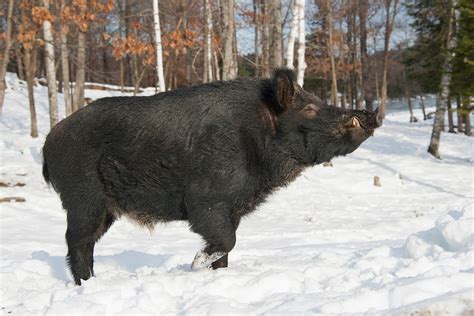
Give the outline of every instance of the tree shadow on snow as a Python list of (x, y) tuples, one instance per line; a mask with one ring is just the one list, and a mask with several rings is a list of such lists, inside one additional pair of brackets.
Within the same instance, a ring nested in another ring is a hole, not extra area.
[[(415, 180), (415, 179), (405, 174), (403, 174), (403, 178), (407, 181), (415, 183), (422, 186), (428, 187), (439, 192), (451, 194), (458, 197), (462, 198), (469, 199), (470, 197), (459, 193), (444, 189), (443, 187), (439, 186), (419, 180)], [(399, 171), (393, 168), (388, 165), (378, 161), (372, 160), (374, 159), (365, 158), (351, 157), (352, 159), (361, 161), (365, 161), (389, 171), (390, 172), (395, 174), (400, 173)]]

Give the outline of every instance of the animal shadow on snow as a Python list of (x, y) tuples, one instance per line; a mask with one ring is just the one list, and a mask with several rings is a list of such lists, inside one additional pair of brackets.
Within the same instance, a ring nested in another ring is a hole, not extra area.
[[(105, 264), (119, 267), (131, 273), (135, 273), (138, 268), (145, 267), (157, 268), (163, 265), (172, 255), (163, 255), (159, 254), (155, 255), (131, 250), (129, 251), (123, 251), (122, 253), (111, 255), (103, 255), (95, 256), (95, 262), (98, 264)], [(32, 259), (40, 260), (48, 264), (51, 268), (52, 272), (52, 276), (66, 282), (72, 281), (66, 261), (65, 256), (51, 256), (48, 252), (40, 250), (32, 252)], [(175, 269), (182, 270), (190, 270), (190, 264), (186, 265), (179, 265), (173, 268)]]

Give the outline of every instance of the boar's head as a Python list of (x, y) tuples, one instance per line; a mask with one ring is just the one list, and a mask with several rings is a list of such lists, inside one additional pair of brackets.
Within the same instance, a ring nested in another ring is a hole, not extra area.
[(305, 91), (296, 83), (295, 76), (292, 70), (280, 69), (275, 71), (272, 81), (273, 89), (273, 97), (272, 106), (278, 125), (275, 137), (281, 140), (285, 147), (287, 147), (293, 157), (303, 163), (308, 164), (318, 164), (329, 160), (336, 156), (347, 155), (355, 150), (367, 139), (373, 135), (375, 129), (382, 125), (382, 116), (377, 109), (373, 112), (365, 110), (346, 110), (325, 104), (312, 94)]

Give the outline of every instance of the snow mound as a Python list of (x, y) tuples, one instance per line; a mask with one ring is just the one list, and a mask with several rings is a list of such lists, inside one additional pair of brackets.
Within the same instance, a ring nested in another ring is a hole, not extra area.
[(410, 236), (407, 240), (404, 246), (404, 250), (408, 257), (417, 259), (426, 256), (437, 257), (445, 251), (452, 252), (459, 252), (466, 251), (474, 246), (474, 204), (470, 204), (461, 211), (451, 211), (447, 214), (441, 217), (435, 222), (435, 226), (428, 230), (422, 231)]

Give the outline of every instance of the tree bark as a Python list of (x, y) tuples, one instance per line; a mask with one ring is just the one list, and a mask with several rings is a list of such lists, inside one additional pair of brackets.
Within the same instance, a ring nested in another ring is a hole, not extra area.
[(156, 68), (157, 72), (159, 88), (159, 91), (163, 92), (167, 90), (166, 89), (163, 68), (163, 59), (162, 52), (161, 35), (161, 31), (159, 15), (159, 5), (158, 0), (154, 0), (153, 3), (154, 17), (155, 31), (156, 53), (156, 58), (157, 64)]
[(76, 74), (74, 88), (74, 97), (73, 112), (77, 111), (84, 106), (84, 95), (85, 73), (85, 64), (86, 54), (85, 50), (86, 40), (86, 33), (80, 30), (78, 32), (78, 46), (76, 62)]
[(30, 114), (30, 120), (31, 126), (30, 135), (34, 138), (38, 137), (37, 121), (35, 105), (34, 92), (34, 80), (35, 70), (36, 62), (35, 64), (36, 54), (36, 48), (33, 54), (31, 54), (31, 49), (25, 48), (24, 52), (24, 56), (25, 72), (27, 84), (28, 95)]
[(422, 95), (420, 95), (420, 99), (421, 107), (423, 115), (423, 120), (427, 120), (428, 119), (426, 113), (424, 101), (424, 96)]
[[(446, 100), (449, 94), (449, 87), (451, 79), (451, 58), (450, 53), (447, 53), (442, 68), (442, 75), (441, 79), (440, 90), (437, 95), (436, 106), (436, 110), (430, 143), (427, 151), (436, 158), (440, 159), (439, 145), (440, 143), (440, 136), (444, 126), (444, 120), (446, 109)], [(456, 22), (458, 13), (458, 8), (459, 0), (450, 0), (450, 12), (448, 24), (447, 41), (446, 47), (448, 52), (450, 52), (456, 47), (456, 37), (453, 33), (453, 26)]]
[(299, 25), (298, 21), (299, 15), (299, 11), (298, 13), (299, 8), (296, 4), (296, 0), (292, 0), (292, 4), (291, 8), (292, 14), (291, 26), (290, 31), (288, 37), (287, 54), (286, 67), (290, 69), (294, 69), (294, 58), (295, 42), (298, 31)]
[(327, 12), (328, 30), (329, 35), (328, 40), (327, 48), (328, 50), (328, 54), (330, 58), (331, 66), (331, 102), (333, 106), (338, 106), (337, 85), (336, 70), (334, 57), (333, 50), (333, 29), (332, 8), (330, 0), (326, 0), (325, 3)]
[(341, 109), (346, 110), (347, 105), (346, 104), (346, 84), (347, 84), (345, 80), (342, 80), (342, 84), (341, 89), (342, 92), (341, 97)]
[(447, 99), (448, 125), (448, 132), (451, 133), (455, 133), (454, 127), (453, 114), (452, 109), (451, 96), (449, 95)]
[[(382, 87), (380, 111), (382, 118), (385, 118), (387, 99), (387, 82), (388, 60), (389, 46), (391, 34), (393, 29), (393, 25), (397, 12), (398, 0), (385, 0), (386, 19), (385, 26), (384, 44), (383, 63), (383, 70)], [(392, 6), (393, 1), (393, 11), (390, 15), (390, 10)]]
[(206, 41), (205, 45), (204, 64), (204, 71), (203, 82), (209, 82), (213, 81), (212, 60), (212, 17), (210, 4), (209, 0), (204, 0), (205, 20), (204, 27), (205, 25), (205, 35)]
[(460, 133), (464, 133), (464, 123), (463, 116), (461, 112), (462, 108), (461, 101), (461, 96), (458, 94), (456, 97), (457, 113), (458, 131)]
[(269, 69), (268, 47), (268, 43), (267, 20), (268, 22), (267, 15), (267, 9), (266, 11), (267, 6), (265, 1), (264, 0), (260, 0), (260, 10), (259, 10), (262, 17), (261, 30), (261, 53), (262, 51), (261, 58), (261, 73), (264, 77), (268, 77), (270, 72)]
[(271, 20), (270, 27), (271, 25), (270, 48), (270, 64), (271, 68), (275, 68), (283, 66), (282, 53), (282, 27), (281, 4), (281, 0), (273, 0), (270, 7), (271, 9)]
[(368, 0), (359, 0), (358, 4), (359, 6), (360, 36), (360, 43), (361, 65), (361, 95), (358, 104), (365, 100), (365, 106), (367, 110), (372, 110), (373, 106), (373, 94), (371, 90), (370, 83), (370, 67), (368, 58), (367, 43), (367, 21), (366, 23), (368, 12)]
[[(73, 107), (72, 105), (70, 84), (69, 67), (69, 54), (67, 44), (67, 28), (66, 21), (62, 19), (61, 32), (61, 55), (62, 75), (63, 89), (66, 117), (72, 114)], [(61, 12), (63, 12), (66, 6), (66, 0), (61, 0)]]
[(20, 43), (16, 43), (14, 46), (15, 52), (16, 57), (17, 67), (18, 72), (17, 72), (19, 80), (25, 80), (25, 74), (23, 64), (23, 58), (21, 50), (21, 45)]
[(235, 58), (234, 54), (235, 50), (234, 43), (235, 36), (234, 31), (235, 27), (234, 14), (234, 0), (223, 0), (222, 3), (223, 8), (224, 24), (225, 39), (224, 48), (223, 73), (223, 80), (228, 80), (237, 78), (237, 66), (235, 63)]
[(220, 72), (219, 59), (217, 55), (216, 49), (215, 51), (214, 49), (213, 56), (214, 66), (216, 78), (217, 81), (221, 80)]
[(412, 123), (417, 122), (417, 120), (413, 113), (413, 110), (411, 97), (410, 93), (408, 89), (406, 89), (406, 95), (410, 117), (409, 122)]
[(471, 112), (468, 112), (466, 108), (469, 106), (469, 97), (465, 95), (464, 100), (465, 100), (463, 108), (464, 108), (464, 110), (461, 116), (463, 118), (462, 120), (464, 123), (464, 131), (465, 135), (470, 136), (472, 135), (471, 128), (471, 118), (470, 116)]
[(14, 1), (13, 0), (9, 0), (8, 4), (7, 21), (7, 27), (5, 37), (5, 46), (0, 64), (0, 115), (1, 115), (3, 107), (5, 92), (6, 88), (6, 84), (5, 80), (7, 68), (9, 60), (9, 54), (12, 43), (11, 32), (12, 34), (12, 17), (13, 13)]
[[(348, 28), (347, 35), (347, 44), (349, 52), (349, 57), (350, 63), (354, 67), (356, 63), (355, 58), (356, 60), (356, 53), (355, 40), (356, 36), (355, 31), (355, 10), (351, 10), (348, 12), (347, 21)], [(354, 109), (355, 79), (355, 73), (353, 69), (349, 72), (349, 82), (347, 83), (348, 91), (349, 105), (350, 109)]]
[[(52, 26), (50, 21), (46, 20), (43, 23), (43, 29), (45, 44), (45, 57), (46, 73), (48, 85), (48, 98), (49, 102), (50, 122), (50, 127), (53, 128), (58, 122), (58, 115), (57, 94), (56, 73), (55, 62), (54, 41), (52, 31)], [(49, 0), (43, 0), (43, 4), (49, 11)]]
[(296, 4), (298, 13), (298, 25), (299, 23), (298, 32), (298, 48), (297, 52), (298, 56), (297, 77), (297, 82), (302, 88), (304, 83), (304, 75), (306, 67), (305, 56), (305, 35), (306, 37), (305, 30), (305, 0), (295, 0)]
[(258, 5), (257, 0), (253, 0), (253, 7), (254, 13), (253, 17), (254, 27), (254, 51), (255, 57), (254, 55), (255, 73), (255, 77), (259, 77), (259, 37), (260, 21), (258, 9)]

